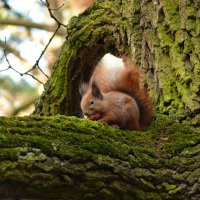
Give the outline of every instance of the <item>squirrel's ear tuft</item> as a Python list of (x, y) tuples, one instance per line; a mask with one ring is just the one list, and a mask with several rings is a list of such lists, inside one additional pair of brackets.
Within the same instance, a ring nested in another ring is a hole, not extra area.
[(83, 96), (86, 92), (88, 88), (88, 84), (83, 82), (79, 85), (79, 92), (81, 96), (82, 98)]
[(102, 95), (100, 90), (98, 86), (94, 80), (92, 83), (92, 95), (97, 98), (101, 100), (103, 100), (103, 95)]

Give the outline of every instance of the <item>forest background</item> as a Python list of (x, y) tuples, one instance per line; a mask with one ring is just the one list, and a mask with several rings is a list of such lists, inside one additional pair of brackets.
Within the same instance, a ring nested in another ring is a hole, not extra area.
[[(43, 90), (44, 83), (46, 82), (51, 73), (53, 64), (55, 61), (60, 51), (60, 48), (66, 37), (66, 29), (62, 25), (56, 33), (57, 23), (50, 15), (45, 1), (39, 0), (32, 0), (28, 1), (24, 0), (1, 0), (0, 3), (0, 116), (19, 115), (27, 115), (33, 112), (35, 102), (39, 97)], [(95, 0), (50, 0), (48, 2), (54, 18), (64, 25), (67, 25), (70, 18), (77, 15), (82, 12), (92, 4)]]

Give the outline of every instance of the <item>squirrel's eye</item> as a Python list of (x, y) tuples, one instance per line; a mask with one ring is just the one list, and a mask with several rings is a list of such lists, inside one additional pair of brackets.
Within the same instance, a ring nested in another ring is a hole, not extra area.
[(95, 102), (95, 100), (94, 99), (90, 99), (90, 104), (94, 104)]

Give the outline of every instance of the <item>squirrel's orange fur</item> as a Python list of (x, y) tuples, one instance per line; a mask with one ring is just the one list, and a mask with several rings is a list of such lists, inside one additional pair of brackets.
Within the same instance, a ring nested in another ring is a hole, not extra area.
[(106, 122), (111, 125), (118, 125), (121, 129), (134, 130), (142, 130), (148, 126), (151, 123), (153, 114), (153, 108), (151, 100), (147, 92), (142, 85), (142, 74), (141, 70), (137, 67), (129, 60), (125, 60), (123, 63), (119, 63), (114, 66), (108, 66), (105, 62), (101, 61), (99, 63), (96, 67), (90, 80), (89, 84), (82, 83), (80, 87), (80, 92), (82, 96), (81, 104), (81, 108), (83, 112), (89, 119), (101, 121)]

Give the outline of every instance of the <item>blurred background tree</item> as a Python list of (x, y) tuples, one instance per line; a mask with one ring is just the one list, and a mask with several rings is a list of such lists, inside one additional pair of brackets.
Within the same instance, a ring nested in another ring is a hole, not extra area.
[[(43, 90), (43, 83), (45, 83), (50, 75), (52, 67), (59, 53), (59, 50), (66, 36), (67, 31), (65, 27), (61, 26), (45, 52), (41, 59), (39, 59), (42, 53), (57, 27), (56, 21), (50, 17), (49, 11), (45, 5), (46, 1), (36, 0), (1, 0), (0, 3), (0, 116), (5, 115), (29, 115), (34, 109), (34, 104), (37, 99)], [(79, 14), (89, 7), (95, 0), (49, 0), (48, 2), (53, 14), (59, 22), (66, 25), (71, 17)], [(30, 73), (33, 77), (23, 74), (29, 70), (32, 69), (39, 58), (38, 69), (37, 65)]]

